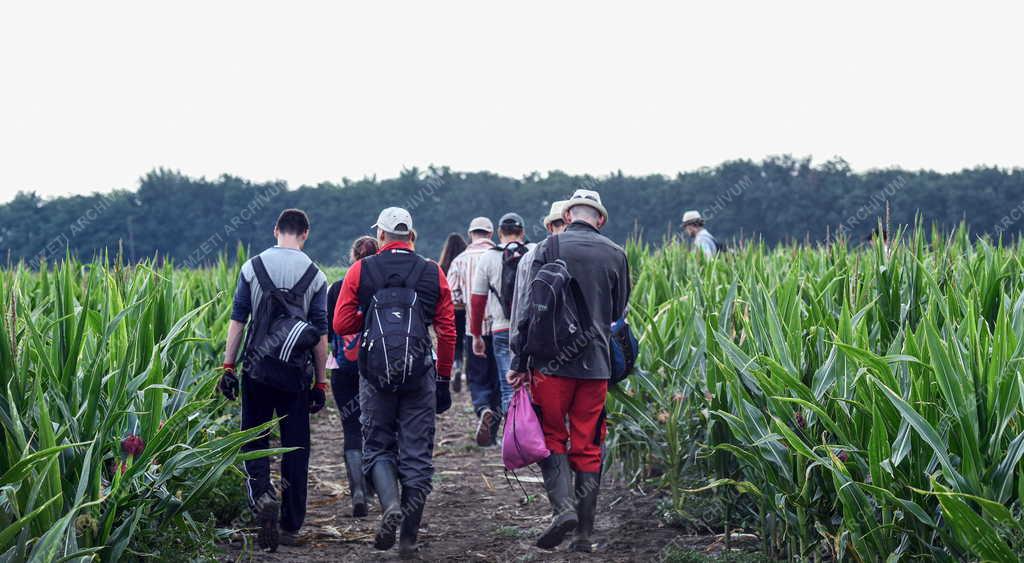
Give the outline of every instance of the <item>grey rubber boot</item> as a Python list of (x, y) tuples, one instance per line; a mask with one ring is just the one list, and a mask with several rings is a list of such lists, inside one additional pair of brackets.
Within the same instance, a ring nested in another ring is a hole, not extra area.
[(423, 491), (403, 488), (402, 495), (402, 511), (404, 515), (401, 526), (399, 540), (399, 556), (404, 559), (413, 558), (417, 555), (418, 548), (417, 544), (419, 527), (421, 522), (427, 496)]
[(574, 539), (570, 547), (571, 552), (589, 553), (593, 550), (592, 537), (596, 515), (598, 493), (600, 486), (600, 473), (575, 472), (575, 494), (577, 505), (578, 524), (575, 531)]
[(380, 550), (388, 550), (394, 545), (397, 531), (402, 519), (402, 511), (399, 501), (399, 484), (397, 474), (397, 470), (393, 464), (388, 462), (378, 462), (373, 465), (370, 475), (381, 504), (383, 514), (380, 526), (374, 540), (374, 548)]
[(362, 451), (353, 449), (344, 451), (347, 473), (351, 494), (353, 511), (352, 514), (355, 517), (364, 517), (368, 515), (367, 494), (365, 480), (363, 473), (362, 460)]
[(544, 484), (553, 512), (552, 520), (550, 524), (537, 541), (536, 545), (543, 549), (553, 549), (563, 542), (566, 535), (573, 531), (577, 526), (578, 520), (572, 495), (572, 488), (571, 473), (566, 454), (553, 454), (540, 462)]

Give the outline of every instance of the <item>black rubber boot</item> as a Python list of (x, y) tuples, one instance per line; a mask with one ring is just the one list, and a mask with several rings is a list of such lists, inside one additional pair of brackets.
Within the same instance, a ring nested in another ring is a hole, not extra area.
[(575, 552), (586, 553), (592, 552), (593, 548), (591, 537), (593, 532), (597, 506), (597, 499), (600, 486), (600, 473), (575, 472), (575, 495), (577, 503), (577, 509), (578, 523), (570, 550)]
[(570, 468), (565, 454), (553, 454), (540, 462), (544, 484), (553, 512), (552, 522), (535, 544), (542, 549), (553, 549), (562, 543), (566, 535), (573, 531), (577, 526), (578, 520), (571, 492), (572, 486)]
[(397, 531), (402, 519), (402, 512), (399, 500), (399, 485), (396, 467), (390, 462), (378, 462), (373, 465), (370, 475), (381, 504), (382, 516), (380, 526), (374, 540), (374, 547), (378, 550), (388, 550), (394, 545)]
[(401, 526), (399, 541), (399, 556), (404, 559), (415, 558), (418, 551), (417, 541), (419, 528), (425, 506), (427, 496), (423, 491), (412, 489), (402, 489), (402, 512), (404, 516)]
[(354, 450), (346, 450), (344, 454), (352, 501), (352, 515), (355, 517), (364, 517), (368, 515), (367, 494), (362, 465), (362, 454), (361, 450)]

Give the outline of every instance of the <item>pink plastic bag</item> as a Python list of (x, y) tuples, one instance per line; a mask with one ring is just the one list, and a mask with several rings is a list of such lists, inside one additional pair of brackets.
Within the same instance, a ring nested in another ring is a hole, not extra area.
[(551, 453), (545, 444), (543, 431), (532, 405), (528, 387), (524, 386), (516, 390), (509, 405), (504, 430), (502, 448), (502, 457), (505, 467), (509, 470), (515, 470), (538, 462), (548, 457)]

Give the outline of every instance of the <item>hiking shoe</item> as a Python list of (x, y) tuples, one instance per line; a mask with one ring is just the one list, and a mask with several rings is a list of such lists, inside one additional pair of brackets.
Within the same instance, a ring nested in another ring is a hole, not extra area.
[(499, 420), (499, 416), (491, 408), (484, 408), (480, 415), (475, 437), (477, 445), (481, 447), (486, 447), (494, 444), (496, 426)]
[(274, 498), (264, 497), (262, 501), (258, 503), (255, 510), (258, 527), (257, 538), (257, 544), (263, 550), (271, 552), (275, 552), (278, 547), (280, 538), (278, 524), (280, 509), (280, 503)]
[(279, 545), (290, 546), (300, 546), (306, 543), (305, 537), (301, 535), (299, 531), (289, 531), (282, 528), (279, 531), (279, 539), (278, 541)]

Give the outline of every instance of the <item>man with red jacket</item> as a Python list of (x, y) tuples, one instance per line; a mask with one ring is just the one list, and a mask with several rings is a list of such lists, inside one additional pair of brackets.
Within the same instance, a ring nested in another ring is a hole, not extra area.
[[(413, 371), (401, 361), (396, 369), (403, 374), (396, 384), (394, 363), (385, 371), (374, 367), (368, 356), (382, 353), (381, 348), (370, 350), (371, 346), (389, 344), (384, 339), (363, 338), (360, 362), (360, 402), (363, 431), (363, 468), (378, 494), (384, 514), (374, 542), (375, 549), (388, 550), (394, 545), (396, 532), (401, 525), (399, 548), (402, 557), (415, 554), (418, 529), (426, 499), (432, 488), (435, 417), (451, 407), (449, 384), (455, 349), (454, 309), (447, 280), (439, 265), (414, 253), (411, 242), (414, 233), (411, 214), (402, 208), (392, 207), (382, 211), (375, 226), (381, 247), (377, 254), (356, 262), (345, 276), (333, 318), (333, 330), (338, 334), (363, 333), (372, 335), (393, 321), (399, 327), (405, 325), (404, 315), (408, 314), (408, 333), (426, 334), (426, 326), (433, 325), (437, 338), (436, 363), (432, 359), (429, 338), (406, 341), (414, 344), (398, 352), (411, 361), (433, 363), (423, 375), (405, 375)], [(408, 310), (387, 309), (387, 319), (380, 316), (382, 299), (411, 290), (415, 292)], [(384, 351), (390, 359), (395, 347), (388, 345)], [(412, 327), (413, 318), (420, 319), (425, 326)], [(414, 350), (423, 342), (427, 350)]]

